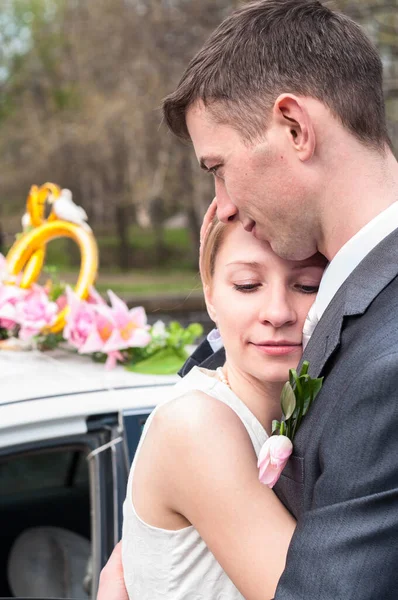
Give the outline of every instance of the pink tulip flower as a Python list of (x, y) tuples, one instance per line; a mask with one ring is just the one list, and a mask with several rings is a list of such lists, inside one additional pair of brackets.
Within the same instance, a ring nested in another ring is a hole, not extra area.
[(293, 445), (290, 439), (283, 435), (273, 435), (266, 440), (260, 451), (257, 465), (259, 469), (259, 481), (271, 488), (273, 488), (280, 476), (293, 450)]
[(25, 298), (16, 305), (16, 314), (17, 320), (21, 328), (18, 337), (23, 340), (27, 340), (36, 335), (44, 328), (53, 325), (58, 312), (58, 308), (55, 302), (51, 302), (42, 287), (34, 285), (28, 292)]

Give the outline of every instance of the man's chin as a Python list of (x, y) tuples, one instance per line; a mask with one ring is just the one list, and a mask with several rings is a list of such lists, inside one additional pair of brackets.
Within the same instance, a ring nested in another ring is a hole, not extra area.
[(274, 253), (281, 258), (290, 261), (303, 261), (310, 258), (316, 254), (318, 250), (315, 244), (313, 245), (308, 244), (304, 245), (302, 240), (294, 242), (295, 236), (286, 237), (283, 239), (280, 237), (273, 237), (267, 232), (262, 230), (256, 223), (250, 231), (251, 235), (260, 241), (268, 243)]
[(288, 244), (275, 241), (268, 242), (272, 250), (276, 255), (285, 260), (294, 261), (303, 261), (309, 259), (317, 253), (317, 248), (308, 246), (302, 246), (295, 244)]

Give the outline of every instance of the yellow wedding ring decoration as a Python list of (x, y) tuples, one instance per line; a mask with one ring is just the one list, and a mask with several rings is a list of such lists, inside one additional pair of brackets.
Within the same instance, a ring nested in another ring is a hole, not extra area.
[[(46, 183), (39, 188), (36, 184), (31, 187), (27, 201), (26, 212), (22, 220), (24, 231), (11, 248), (6, 257), (8, 272), (11, 277), (9, 283), (15, 282), (16, 277), (21, 276), (18, 284), (21, 288), (28, 289), (37, 281), (45, 261), (47, 243), (57, 238), (66, 237), (74, 240), (80, 249), (81, 261), (80, 271), (74, 291), (79, 298), (84, 299), (88, 296), (90, 287), (95, 283), (98, 267), (98, 248), (93, 234), (86, 222), (87, 216), (84, 210), (73, 202), (71, 192), (52, 183)], [(57, 316), (56, 322), (42, 333), (58, 333), (64, 329), (68, 307), (65, 307)]]

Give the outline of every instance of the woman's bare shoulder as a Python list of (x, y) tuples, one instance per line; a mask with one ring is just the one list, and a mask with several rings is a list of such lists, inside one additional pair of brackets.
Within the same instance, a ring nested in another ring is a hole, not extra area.
[(167, 402), (156, 410), (148, 436), (157, 446), (156, 454), (174, 470), (183, 471), (198, 467), (206, 461), (211, 460), (215, 468), (223, 469), (225, 460), (236, 458), (240, 460), (244, 457), (248, 468), (256, 466), (257, 459), (248, 433), (243, 423), (239, 417), (228, 405), (204, 392), (193, 390)]
[(219, 432), (221, 426), (225, 430), (230, 430), (233, 432), (237, 429), (241, 429), (246, 432), (245, 428), (239, 417), (230, 407), (220, 400), (200, 390), (192, 390), (181, 395), (169, 401), (158, 408), (154, 416), (153, 423), (155, 428), (161, 428), (164, 433), (168, 433), (178, 437), (182, 436), (185, 438), (190, 435), (195, 435), (214, 432)]

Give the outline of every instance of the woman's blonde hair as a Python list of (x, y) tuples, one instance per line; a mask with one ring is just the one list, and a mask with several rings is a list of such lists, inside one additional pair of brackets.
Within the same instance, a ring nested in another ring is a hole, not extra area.
[(227, 228), (227, 224), (223, 223), (215, 216), (210, 225), (205, 233), (201, 243), (200, 272), (203, 286), (210, 286), (214, 274), (216, 257), (224, 238), (225, 232)]

